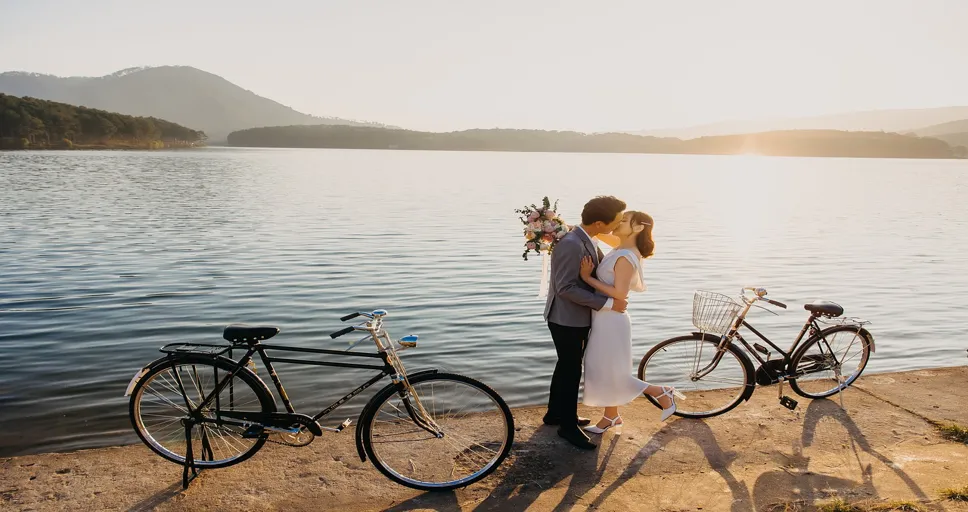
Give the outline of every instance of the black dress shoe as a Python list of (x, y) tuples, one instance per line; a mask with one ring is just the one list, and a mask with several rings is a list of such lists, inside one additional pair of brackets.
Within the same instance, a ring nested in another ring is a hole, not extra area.
[[(560, 418), (550, 416), (546, 414), (543, 418), (543, 423), (547, 425), (560, 425)], [(591, 422), (591, 419), (578, 416), (576, 423), (578, 427), (589, 425)]]
[(589, 438), (577, 427), (564, 429), (559, 428), (557, 432), (559, 437), (562, 437), (573, 445), (580, 449), (587, 450), (593, 450), (597, 448), (597, 446), (589, 441)]

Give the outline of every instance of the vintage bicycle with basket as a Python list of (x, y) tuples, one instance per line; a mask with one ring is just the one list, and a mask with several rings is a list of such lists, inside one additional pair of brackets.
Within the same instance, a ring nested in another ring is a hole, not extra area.
[[(513, 415), (504, 400), (489, 387), (472, 378), (433, 369), (408, 374), (399, 353), (417, 345), (417, 335), (392, 341), (383, 321), (388, 312), (379, 309), (370, 313), (353, 313), (340, 319), (344, 321), (363, 316), (366, 322), (331, 333), (332, 339), (358, 330), (366, 335), (344, 351), (263, 344), (279, 332), (277, 327), (228, 326), (222, 335), (229, 344), (173, 343), (160, 348), (165, 355), (136, 372), (128, 386), (130, 421), (141, 440), (158, 455), (184, 466), (183, 484), (185, 488), (201, 469), (227, 467), (250, 458), (269, 440), (292, 446), (306, 446), (324, 432), (340, 432), (352, 422), (348, 419), (335, 427), (322, 427), (317, 421), (387, 375), (392, 381), (370, 399), (359, 415), (356, 442), (361, 461), (369, 458), (379, 471), (400, 484), (422, 490), (446, 490), (466, 486), (487, 476), (501, 464), (511, 449), (514, 431)], [(314, 416), (297, 413), (272, 363), (370, 369), (379, 373)], [(366, 360), (369, 364), (276, 357), (277, 351)], [(280, 412), (271, 390), (256, 373), (253, 356), (258, 354), (286, 410)], [(356, 344), (371, 340), (376, 346), (376, 353), (352, 351)], [(232, 359), (232, 350), (244, 352), (240, 359)]]
[[(693, 305), (693, 324), (699, 331), (660, 342), (645, 355), (639, 364), (638, 377), (643, 380), (651, 379), (673, 386), (688, 399), (677, 403), (676, 415), (691, 418), (705, 418), (725, 413), (751, 397), (757, 385), (779, 384), (780, 403), (791, 410), (796, 408), (797, 401), (783, 394), (783, 383), (788, 382), (795, 393), (803, 397), (814, 399), (829, 397), (844, 390), (859, 377), (875, 349), (873, 336), (864, 326), (870, 322), (855, 318), (842, 317), (844, 310), (840, 305), (827, 301), (816, 301), (803, 305), (810, 314), (789, 350), (783, 350), (745, 321), (750, 309), (762, 302), (786, 309), (786, 305), (768, 298), (766, 288), (748, 287), (742, 289), (739, 301), (725, 295), (707, 291), (695, 291)], [(747, 329), (768, 345), (747, 341), (740, 332), (740, 328)], [(755, 357), (760, 365), (755, 368), (747, 352)], [(658, 405), (654, 398), (648, 397), (654, 404)]]

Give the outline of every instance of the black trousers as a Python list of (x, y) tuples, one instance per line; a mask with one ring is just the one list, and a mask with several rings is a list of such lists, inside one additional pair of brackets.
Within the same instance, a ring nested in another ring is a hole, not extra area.
[(577, 406), (584, 351), (590, 329), (590, 327), (570, 327), (548, 322), (548, 326), (554, 342), (558, 358), (552, 379), (548, 407), (548, 415), (559, 419), (561, 428), (577, 427)]

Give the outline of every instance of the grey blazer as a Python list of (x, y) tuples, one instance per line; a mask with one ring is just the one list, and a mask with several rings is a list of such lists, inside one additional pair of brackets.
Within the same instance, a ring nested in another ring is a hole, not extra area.
[(568, 233), (557, 243), (551, 256), (550, 283), (544, 314), (544, 320), (563, 326), (578, 327), (589, 327), (591, 323), (591, 310), (600, 310), (606, 303), (609, 297), (596, 291), (581, 279), (580, 274), (581, 259), (585, 256), (591, 256), (597, 266), (603, 257), (602, 253), (578, 227)]

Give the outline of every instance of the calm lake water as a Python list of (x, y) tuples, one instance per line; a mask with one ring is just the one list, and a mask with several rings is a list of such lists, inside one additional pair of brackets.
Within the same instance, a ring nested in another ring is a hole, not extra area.
[[(648, 292), (632, 297), (634, 355), (639, 359), (655, 342), (690, 331), (692, 293), (697, 287), (735, 295), (743, 285), (761, 285), (792, 308), (776, 317), (756, 310), (749, 319), (777, 341), (791, 341), (806, 316), (800, 304), (816, 297), (839, 301), (849, 314), (871, 320), (877, 348), (867, 371), (876, 372), (965, 364), (968, 345), (968, 161), (947, 161), (626, 155), (227, 149), (213, 148), (178, 152), (6, 152), (0, 160), (0, 456), (137, 442), (129, 422), (124, 388), (138, 367), (160, 356), (159, 346), (174, 341), (220, 342), (222, 327), (235, 321), (280, 325), (276, 343), (309, 347), (346, 348), (348, 337), (330, 340), (342, 314), (361, 309), (388, 308), (388, 327), (392, 335), (421, 334), (420, 347), (405, 353), (409, 368), (439, 367), (468, 374), (493, 386), (513, 406), (544, 404), (555, 355), (537, 295), (541, 260), (522, 261), (520, 224), (513, 210), (547, 195), (561, 199), (559, 211), (573, 222), (590, 196), (613, 193), (655, 217), (656, 255), (645, 264)], [(280, 373), (299, 411), (315, 413), (368, 377), (367, 371), (281, 365)], [(356, 415), (368, 392), (334, 413), (332, 424)]]

